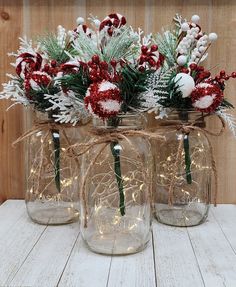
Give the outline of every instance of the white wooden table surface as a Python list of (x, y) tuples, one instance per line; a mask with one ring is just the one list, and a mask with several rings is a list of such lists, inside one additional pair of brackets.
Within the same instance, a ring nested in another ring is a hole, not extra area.
[(207, 222), (197, 227), (185, 228), (175, 228), (159, 224), (154, 220), (152, 240), (144, 251), (133, 255), (113, 257), (94, 254), (86, 248), (80, 236), (78, 223), (61, 226), (43, 226), (32, 223), (27, 216), (24, 202), (19, 200), (9, 200), (0, 206), (0, 287), (13, 286), (22, 287), (29, 286), (52, 287), (56, 286), (65, 287), (69, 286), (88, 287), (152, 287), (156, 286), (161, 287), (198, 287), (203, 286), (212, 287), (225, 286), (236, 287), (236, 205), (220, 205), (216, 208), (212, 207)]

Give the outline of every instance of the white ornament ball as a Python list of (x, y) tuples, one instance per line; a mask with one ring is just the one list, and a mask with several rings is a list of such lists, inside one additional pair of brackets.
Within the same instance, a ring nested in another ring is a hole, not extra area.
[(189, 75), (185, 73), (178, 73), (174, 80), (176, 84), (177, 82), (178, 87), (178, 91), (181, 91), (182, 93), (182, 97), (184, 98), (189, 97), (195, 87), (195, 83), (193, 78)]
[(180, 67), (181, 66), (185, 65), (187, 61), (187, 57), (183, 55), (182, 55), (178, 57), (177, 59), (177, 63)]
[(217, 40), (218, 36), (216, 33), (210, 33), (208, 37), (211, 42), (213, 42)]
[(101, 21), (97, 19), (94, 19), (93, 22), (97, 29), (100, 25)]
[(189, 30), (189, 26), (187, 22), (185, 22), (181, 24), (181, 30), (185, 32)]
[(196, 24), (198, 24), (200, 20), (200, 17), (198, 15), (194, 15), (191, 17), (191, 21)]
[(84, 18), (82, 17), (78, 17), (76, 21), (77, 25), (80, 25), (84, 23)]

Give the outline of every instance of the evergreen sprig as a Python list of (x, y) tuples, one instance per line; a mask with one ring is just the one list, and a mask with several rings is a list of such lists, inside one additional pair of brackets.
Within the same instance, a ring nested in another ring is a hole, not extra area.
[(58, 42), (57, 36), (54, 34), (48, 34), (45, 36), (40, 37), (39, 36), (38, 41), (50, 59), (56, 60), (59, 63), (64, 63), (70, 60), (69, 54), (70, 55), (75, 55), (76, 53), (75, 49), (72, 46), (69, 42), (67, 43), (65, 43), (65, 47), (62, 47)]
[(67, 74), (60, 78), (59, 82), (62, 87), (66, 89), (72, 90), (76, 95), (78, 98), (83, 99), (85, 96), (87, 90), (91, 82), (90, 82), (88, 73), (81, 67), (77, 73), (73, 74)]
[[(42, 86), (40, 87), (40, 91), (38, 91), (31, 89), (30, 93), (30, 103), (34, 105), (35, 109), (39, 111), (44, 112), (53, 105), (46, 99), (45, 99), (44, 95), (47, 94), (53, 95), (59, 92), (59, 89), (56, 87), (52, 85), (50, 85), (50, 86), (46, 88)], [(53, 112), (56, 113), (56, 111)]]
[(192, 103), (191, 98), (187, 97), (188, 98), (184, 98), (182, 97), (182, 93), (179, 89), (178, 81), (175, 81), (176, 72), (173, 72), (167, 88), (168, 94), (166, 97), (160, 99), (158, 102), (160, 104), (165, 108), (172, 108), (180, 110), (192, 109)]
[(119, 87), (121, 91), (121, 94), (123, 99), (122, 112), (126, 112), (130, 110), (130, 107), (134, 108), (132, 109), (137, 109), (141, 107), (141, 93), (145, 92), (146, 90), (146, 82), (148, 75), (151, 73), (150, 69), (149, 71), (141, 72), (135, 68), (131, 66), (128, 65), (123, 68), (121, 73), (122, 79), (119, 83)]

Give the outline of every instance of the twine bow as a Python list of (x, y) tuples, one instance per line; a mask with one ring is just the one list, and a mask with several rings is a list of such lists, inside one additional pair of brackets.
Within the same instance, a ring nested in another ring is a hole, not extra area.
[[(196, 130), (197, 130), (203, 133), (207, 140), (210, 148), (210, 153), (212, 169), (214, 176), (215, 180), (214, 201), (213, 199), (214, 205), (215, 207), (216, 205), (218, 190), (218, 184), (217, 180), (218, 178), (216, 164), (214, 157), (213, 148), (208, 136), (208, 135), (215, 136), (220, 136), (224, 131), (225, 127), (225, 123), (223, 119), (218, 114), (217, 117), (220, 120), (221, 124), (221, 128), (219, 132), (213, 132), (206, 129), (197, 125), (197, 120), (191, 124), (181, 124), (183, 125), (176, 124), (176, 121), (173, 121), (169, 127), (174, 127), (178, 130), (182, 131), (183, 135), (188, 135), (191, 131)], [(173, 205), (173, 191), (176, 181), (176, 176), (183, 148), (184, 136), (182, 138), (183, 140), (180, 140), (179, 143), (176, 156), (176, 159), (173, 170), (174, 170), (171, 180), (169, 188), (169, 196), (168, 201), (169, 205)], [(213, 116), (211, 115), (207, 115), (203, 117), (200, 118), (202, 119), (205, 117)]]

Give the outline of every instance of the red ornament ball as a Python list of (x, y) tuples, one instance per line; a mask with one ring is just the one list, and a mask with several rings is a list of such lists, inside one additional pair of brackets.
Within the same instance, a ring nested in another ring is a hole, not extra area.
[(192, 92), (191, 95), (192, 104), (195, 109), (201, 111), (201, 112), (210, 113), (214, 112), (216, 109), (221, 103), (223, 99), (223, 92), (219, 86), (218, 84), (203, 83), (199, 83)]
[(85, 106), (90, 113), (102, 119), (105, 119), (116, 116), (119, 112), (121, 107), (122, 101), (119, 88), (111, 82), (107, 81), (103, 81), (98, 83), (94, 83), (90, 85), (87, 91), (85, 98), (84, 97)]

